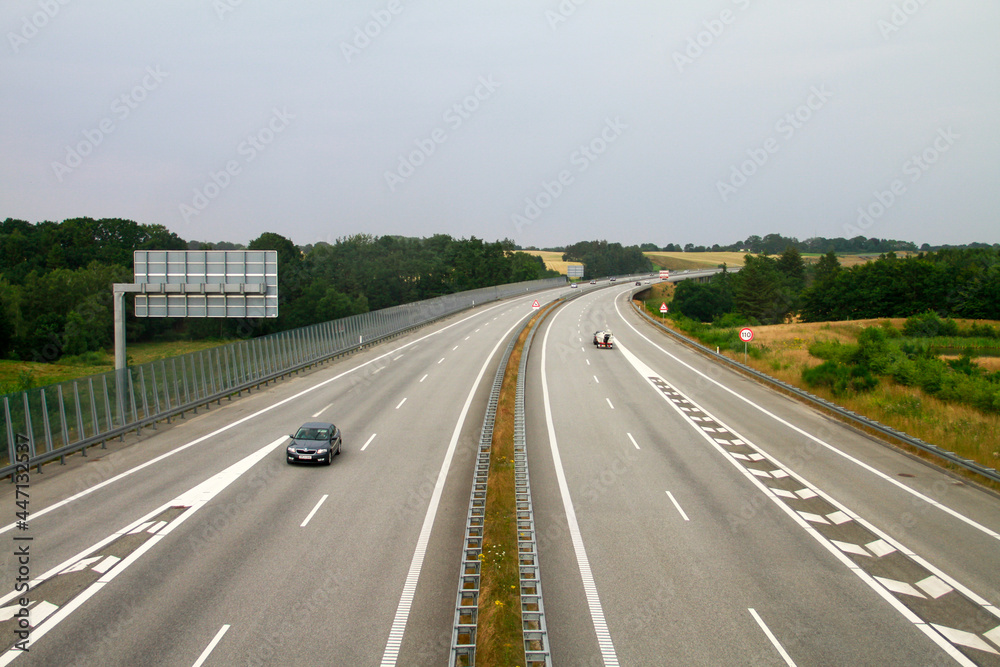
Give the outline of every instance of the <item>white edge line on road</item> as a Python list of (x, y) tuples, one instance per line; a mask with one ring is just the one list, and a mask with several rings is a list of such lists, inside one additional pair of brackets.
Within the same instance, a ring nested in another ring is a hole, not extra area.
[(673, 495), (669, 490), (665, 492), (685, 522), (690, 521), (690, 520)]
[(365, 450), (368, 446), (375, 438), (377, 434), (373, 433), (361, 448), (360, 451), (365, 451)]
[[(183, 445), (97, 484), (67, 498), (32, 513), (30, 518), (35, 519), (139, 471), (220, 434), (285, 404), (294, 401), (311, 392), (397, 352), (402, 349), (413, 346), (420, 342), (501, 306), (502, 304), (498, 304), (450, 324), (347, 370), (302, 391), (296, 394), (239, 419)], [(0, 528), (0, 534), (7, 532), (14, 528), (17, 523), (12, 523)]]
[(396, 407), (395, 409), (397, 410), (406, 402), (407, 398), (408, 397), (404, 397)]
[(381, 662), (381, 667), (395, 667), (415, 594), (427, 547), (444, 487), (462, 429), (477, 389), (492, 359), (501, 345), (506, 342), (509, 335), (528, 315), (520, 319), (499, 337), (496, 344), (484, 362), (471, 388), (460, 414), (444, 457), (428, 506), (403, 587), (401, 597), (390, 630)]
[(606, 620), (579, 527), (559, 451), (554, 426), (546, 372), (547, 344), (555, 320), (564, 310), (560, 309), (549, 319), (542, 345), (541, 360), (543, 405), (545, 413), (549, 440), (556, 475), (570, 534), (583, 584), (585, 595), (605, 667), (617, 667), (619, 662)]
[(308, 514), (300, 525), (300, 527), (306, 527), (307, 525), (328, 497), (328, 494), (324, 494), (319, 500), (313, 509)]
[(795, 664), (783, 647), (756, 611), (752, 608), (747, 609), (761, 629), (789, 667), (795, 667)]
[(224, 624), (202, 653), (192, 667), (201, 667), (205, 661), (226, 633), (231, 626), (228, 624)]
[(317, 412), (312, 415), (312, 418), (316, 418), (320, 416), (323, 412), (332, 407), (333, 403), (331, 403), (326, 406)]
[(953, 509), (909, 487), (870, 465), (844, 452), (806, 431), (783, 419), (675, 356), (637, 330), (621, 313), (615, 298), (615, 308), (622, 320), (639, 336), (672, 359), (713, 384), (785, 426), (884, 480), (911, 495), (949, 514), (976, 529), (1000, 541), (1000, 534)]
[[(144, 554), (168, 534), (271, 452), (286, 441), (287, 437), (283, 436), (241, 459), (215, 475), (185, 492), (75, 556), (52, 569), (30, 584), (32, 588), (65, 569), (81, 558), (85, 557), (145, 522), (172, 507), (187, 506), (186, 510), (177, 517), (160, 532), (152, 537), (94, 582), (34, 629), (29, 640), (29, 647), (41, 638)], [(11, 649), (0, 655), (0, 667), (8, 664), (25, 651)], [(19, 592), (15, 591), (2, 598), (4, 602), (16, 596)]]
[(629, 439), (637, 450), (641, 449), (634, 438), (631, 433), (627, 433), (627, 435)]

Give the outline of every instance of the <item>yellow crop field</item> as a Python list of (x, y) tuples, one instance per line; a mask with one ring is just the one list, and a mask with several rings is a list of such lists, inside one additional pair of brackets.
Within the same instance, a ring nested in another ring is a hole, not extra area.
[(725, 262), (730, 267), (743, 265), (743, 258), (746, 253), (734, 252), (645, 252), (644, 254), (657, 266), (671, 270), (706, 268), (713, 268)]
[(553, 251), (546, 251), (524, 250), (525, 253), (541, 257), (545, 263), (547, 268), (557, 271), (563, 275), (567, 275), (567, 266), (571, 264), (580, 264), (576, 262), (567, 262), (562, 260), (563, 252)]

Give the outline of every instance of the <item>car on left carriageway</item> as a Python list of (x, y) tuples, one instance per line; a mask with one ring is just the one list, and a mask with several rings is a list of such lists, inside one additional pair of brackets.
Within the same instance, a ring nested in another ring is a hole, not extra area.
[(318, 462), (330, 465), (334, 456), (340, 454), (342, 446), (342, 435), (338, 427), (328, 422), (306, 422), (294, 434), (290, 435), (291, 441), (286, 447), (286, 460), (289, 464), (297, 462)]

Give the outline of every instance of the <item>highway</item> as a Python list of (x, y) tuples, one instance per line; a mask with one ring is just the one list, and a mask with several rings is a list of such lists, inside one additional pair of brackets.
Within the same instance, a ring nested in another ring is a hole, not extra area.
[[(530, 315), (535, 297), (545, 304), (568, 288), (475, 308), (263, 389), (143, 433), (142, 442), (73, 459), (71, 466), (49, 466), (31, 476), (31, 577), (47, 579), (35, 591), (30, 652), (8, 651), (0, 656), (0, 664), (75, 665), (194, 665), (209, 648), (204, 664), (292, 664), (383, 665), (447, 664), (464, 522), (485, 401), (501, 350), (515, 326)], [(286, 437), (305, 421), (332, 420), (343, 430), (344, 448), (331, 467), (285, 464)], [(13, 645), (13, 594), (1, 599), (0, 633)], [(18, 566), (11, 548), (4, 550), (5, 591), (12, 591)], [(12, 521), (15, 507), (13, 489), (0, 488)], [(8, 545), (15, 531), (5, 527)]]
[[(529, 459), (543, 585), (554, 665), (659, 665), (1000, 664), (1000, 613), (991, 605), (1000, 599), (1000, 503), (997, 499), (706, 360), (660, 333), (630, 310), (627, 285), (582, 296), (548, 318), (533, 347), (526, 392)], [(591, 340), (594, 330), (612, 328), (619, 344), (612, 350), (596, 349)]]
[[(579, 294), (546, 318), (530, 352), (526, 392), (528, 456), (553, 665), (659, 665), (1000, 664), (1000, 557), (1000, 500), (704, 359), (661, 334), (629, 309), (630, 283), (555, 290), (469, 310), (154, 430), (31, 475), (30, 572), (37, 581), (30, 652), (0, 652), (0, 665), (447, 665), (474, 453), (498, 356), (514, 329), (532, 313), (531, 302)], [(286, 437), (304, 421), (333, 420), (344, 433), (344, 452), (328, 467), (285, 464)], [(16, 557), (12, 546), (4, 552), (0, 634), (13, 645)], [(592, 332), (608, 327), (616, 333), (617, 347), (602, 351), (591, 345)], [(0, 498), (14, 518), (14, 491), (4, 486)], [(11, 524), (0, 526), (10, 546), (21, 533)]]

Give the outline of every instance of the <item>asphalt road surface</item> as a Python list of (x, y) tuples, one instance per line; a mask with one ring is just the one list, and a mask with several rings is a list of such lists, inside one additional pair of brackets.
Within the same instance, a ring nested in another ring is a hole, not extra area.
[[(9, 647), (17, 640), (16, 549), (28, 545), (32, 594), (30, 652), (0, 652), (0, 665), (447, 665), (472, 469), (488, 391), (503, 346), (538, 298), (544, 304), (562, 294), (580, 295), (547, 317), (530, 353), (526, 388), (528, 452), (550, 643), (554, 665), (1000, 664), (1000, 550), (1000, 501), (989, 495), (708, 361), (667, 338), (629, 310), (631, 284), (556, 290), (474, 309), (182, 419), (30, 476), (30, 531), (4, 524), (4, 597), (0, 598), (0, 632)], [(344, 451), (329, 467), (285, 464), (286, 437), (305, 421), (334, 421), (344, 432)], [(596, 349), (590, 342), (594, 330), (613, 329), (615, 349)], [(0, 501), (15, 520), (15, 490), (2, 488)]]
[[(1000, 599), (1000, 504), (996, 497), (957, 480), (711, 362), (664, 336), (630, 309), (626, 290), (616, 288), (582, 296), (548, 319), (533, 348), (526, 391), (528, 454), (553, 664), (580, 665), (832, 665), (1000, 664), (1000, 613), (990, 604)], [(618, 343), (611, 351), (594, 347), (592, 332), (612, 328)]]
[[(568, 288), (479, 307), (243, 397), (143, 432), (142, 441), (109, 453), (94, 449), (68, 466), (48, 466), (30, 480), (30, 577), (46, 579), (35, 589), (30, 652), (6, 651), (0, 663), (51, 665), (193, 665), (211, 647), (204, 664), (340, 665), (447, 664), (463, 532), (477, 441), (493, 372), (513, 327), (530, 315), (534, 298), (545, 304)], [(286, 436), (306, 421), (331, 420), (343, 430), (343, 452), (330, 467), (285, 464)], [(0, 633), (13, 645), (15, 595), (0, 598)], [(4, 551), (5, 589), (13, 592), (19, 565), (12, 546)], [(12, 521), (16, 507), (13, 489), (1, 488), (3, 502)], [(24, 533), (8, 525), (4, 530), (8, 546)]]

